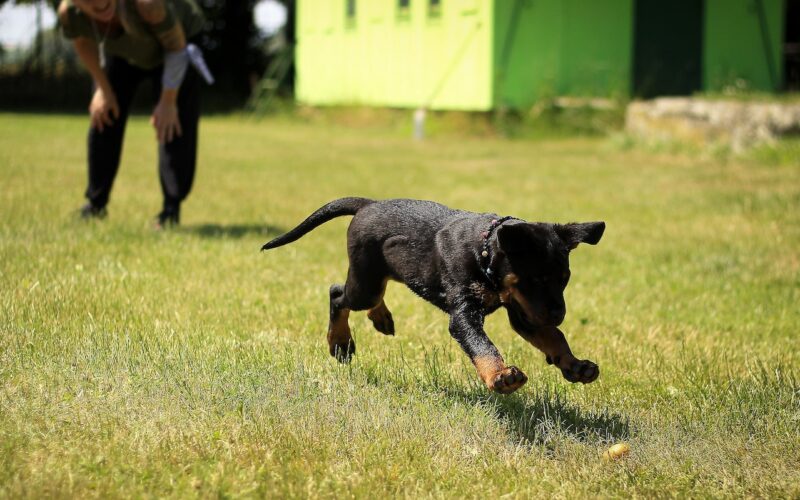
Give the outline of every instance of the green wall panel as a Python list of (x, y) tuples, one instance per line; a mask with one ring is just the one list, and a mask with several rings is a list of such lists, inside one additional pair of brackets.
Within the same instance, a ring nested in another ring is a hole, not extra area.
[(496, 3), (495, 26), (494, 35), (495, 103), (499, 106), (516, 108), (529, 106), (539, 98), (558, 95), (560, 91), (560, 66), (562, 62), (561, 41), (563, 35), (562, 8), (558, 0), (543, 0), (534, 2), (529, 0), (505, 0)]
[(784, 24), (783, 0), (706, 0), (704, 67), (704, 89), (709, 90), (720, 90), (729, 85), (735, 85), (737, 80), (743, 80), (752, 89), (768, 91), (774, 91), (781, 88), (783, 77), (782, 45)]
[(497, 0), (496, 7), (494, 44), (495, 76), (495, 102), (497, 106), (528, 107), (540, 98), (561, 95), (602, 96), (627, 95), (630, 89), (633, 0)]
[(297, 96), (301, 102), (318, 105), (352, 104), (441, 109), (488, 110), (492, 105), (491, 80), (491, 56), (492, 2), (479, 0), (442, 0), (440, 13), (436, 16), (429, 15), (427, 1), (412, 0), (409, 12), (399, 13), (396, 0), (358, 0), (355, 20), (346, 20), (344, 0), (300, 0), (298, 5)]
[(563, 33), (562, 70), (560, 76), (560, 89), (562, 94), (567, 95), (592, 96), (627, 95), (630, 91), (632, 59), (633, 0), (563, 0), (562, 4), (564, 12), (562, 16), (564, 24)]

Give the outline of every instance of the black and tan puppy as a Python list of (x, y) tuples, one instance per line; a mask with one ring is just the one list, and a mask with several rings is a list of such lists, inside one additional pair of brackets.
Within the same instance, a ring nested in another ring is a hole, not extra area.
[(265, 244), (261, 250), (271, 249), (295, 241), (316, 227), (336, 217), (353, 214), (347, 240), (350, 266), (345, 284), (330, 286), (330, 320), (327, 336), (331, 355), (346, 363), (356, 351), (348, 323), (350, 310), (365, 310), (379, 332), (393, 336), (395, 330), (393, 318), (383, 299), (387, 280), (404, 282), (413, 292), (450, 314), (449, 331), (471, 359), (488, 389), (505, 394), (515, 391), (527, 381), (526, 375), (515, 366), (508, 366), (483, 329), (484, 317), (502, 307), (506, 308), (513, 330), (545, 354), (547, 362), (556, 365), (568, 381), (590, 383), (599, 376), (599, 368), (594, 362), (575, 358), (563, 334), (558, 328), (566, 314), (563, 292), (570, 278), (568, 253), (580, 243), (597, 244), (605, 230), (604, 222), (559, 224), (531, 223), (515, 218), (455, 210), (433, 202), (402, 199), (377, 201), (361, 198), (344, 198), (330, 202), (313, 213), (297, 227)]

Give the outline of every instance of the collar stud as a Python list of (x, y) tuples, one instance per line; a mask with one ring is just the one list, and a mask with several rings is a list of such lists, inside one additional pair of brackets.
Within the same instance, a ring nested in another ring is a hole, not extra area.
[[(489, 256), (490, 245), (489, 238), (496, 229), (505, 222), (512, 219), (516, 219), (515, 217), (507, 216), (499, 219), (493, 219), (487, 231), (481, 232), (481, 237), (483, 241), (483, 246), (481, 254), (480, 254), (483, 259), (487, 259)], [(481, 265), (481, 269), (491, 284), (493, 288), (497, 289), (499, 285), (495, 282), (492, 269), (489, 267), (491, 262), (486, 262), (485, 267)]]

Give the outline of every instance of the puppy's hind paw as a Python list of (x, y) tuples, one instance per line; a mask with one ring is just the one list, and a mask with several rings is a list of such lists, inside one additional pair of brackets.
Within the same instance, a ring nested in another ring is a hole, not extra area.
[(371, 320), (374, 327), (377, 331), (385, 335), (395, 335), (395, 327), (392, 315), (383, 302), (380, 305), (368, 311), (367, 316)]
[(512, 393), (524, 385), (528, 379), (524, 373), (515, 366), (509, 366), (495, 375), (491, 383), (490, 389), (501, 394), (510, 394)]
[(575, 359), (567, 368), (561, 368), (562, 376), (568, 381), (572, 383), (580, 382), (584, 384), (590, 383), (594, 381), (598, 378), (600, 371), (598, 365), (588, 360), (579, 360)]

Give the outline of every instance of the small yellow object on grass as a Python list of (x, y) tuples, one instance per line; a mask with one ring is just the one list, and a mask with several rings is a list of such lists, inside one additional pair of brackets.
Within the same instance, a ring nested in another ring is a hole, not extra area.
[(617, 460), (624, 457), (630, 453), (630, 447), (627, 443), (623, 442), (614, 445), (610, 447), (607, 451), (603, 453), (603, 458), (607, 461)]

